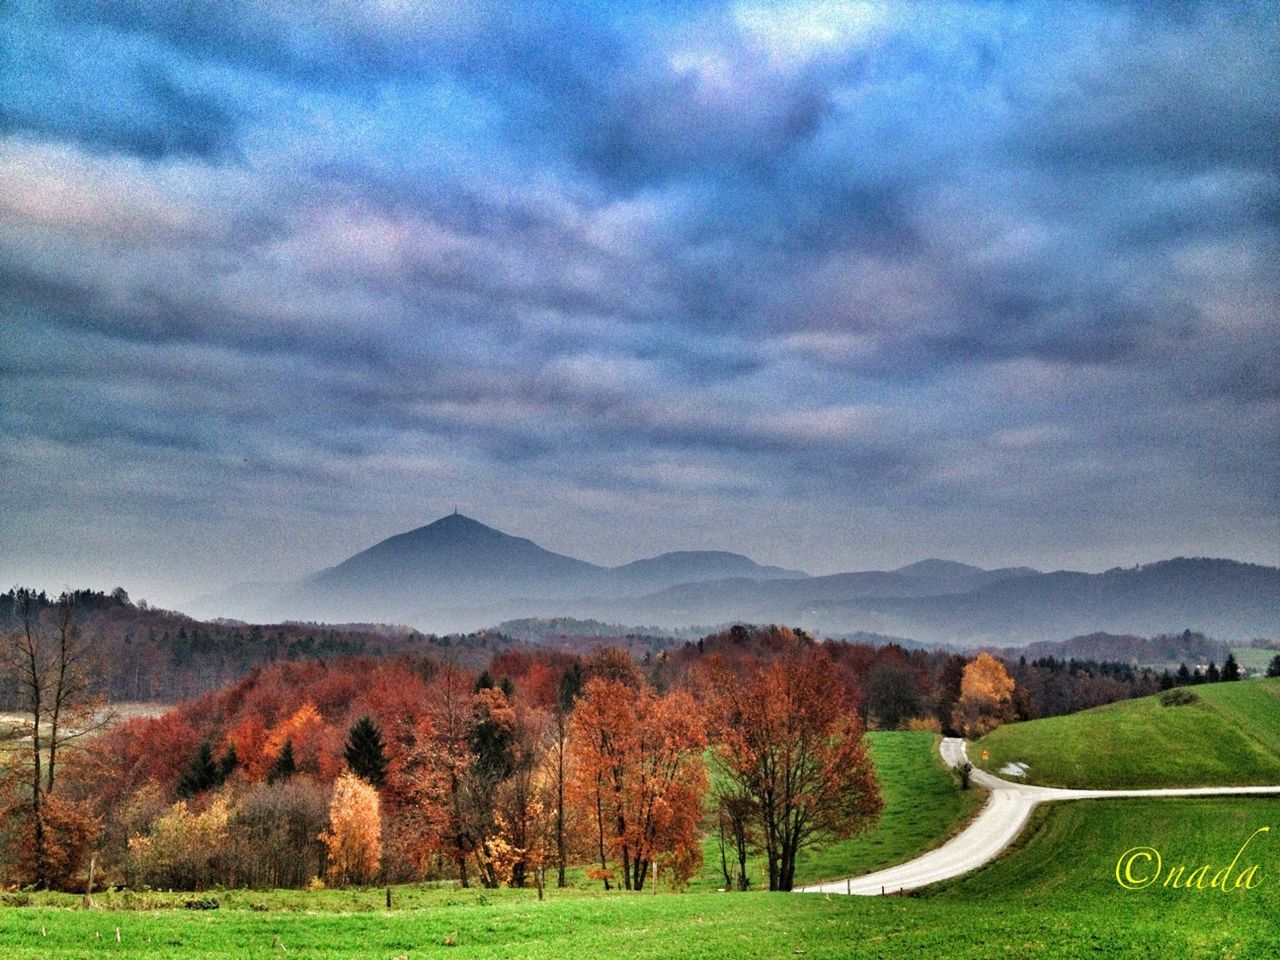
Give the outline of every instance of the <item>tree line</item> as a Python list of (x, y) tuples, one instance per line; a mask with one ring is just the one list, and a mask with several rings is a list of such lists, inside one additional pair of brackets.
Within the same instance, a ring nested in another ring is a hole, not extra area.
[(790, 890), (801, 851), (867, 830), (876, 822), (882, 802), (863, 736), (865, 729), (926, 729), (977, 737), (999, 723), (1157, 690), (1159, 678), (1126, 665), (1052, 660), (1006, 662), (997, 658), (823, 641), (787, 627), (737, 627), (635, 659), (627, 650), (604, 646), (583, 655), (521, 646), (501, 651), (480, 668), (426, 653), (279, 661), (155, 717), (130, 719), (97, 733), (110, 720), (90, 642), (77, 625), (77, 594), (49, 603), (20, 595), (20, 615), (5, 637), (18, 707), (28, 719), (12, 728), (1, 785), (0, 868), (6, 881), (55, 887), (78, 884), (88, 858), (97, 857), (99, 881), (195, 889), (210, 885), (280, 886), (451, 878), (466, 886), (565, 884), (574, 865), (606, 888), (645, 889), (656, 882), (677, 888), (702, 867), (702, 837), (718, 836), (726, 887), (746, 888), (750, 856), (764, 858), (769, 889)]

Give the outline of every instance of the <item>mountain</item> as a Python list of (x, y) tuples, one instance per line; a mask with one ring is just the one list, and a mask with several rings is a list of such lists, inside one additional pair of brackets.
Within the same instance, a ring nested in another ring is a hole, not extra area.
[(909, 637), (923, 642), (962, 645), (1015, 645), (1099, 631), (1148, 635), (1198, 630), (1221, 639), (1280, 636), (1280, 569), (1228, 560), (1181, 558), (1098, 574), (1064, 571), (1041, 574), (1023, 567), (989, 571), (930, 563), (903, 571), (852, 573), (794, 581), (748, 582), (740, 579), (682, 585), (628, 602), (588, 607), (587, 615), (626, 621), (663, 624), (720, 623), (729, 620), (794, 624), (830, 634), (858, 630)]
[(757, 579), (805, 579), (808, 575), (803, 572), (770, 566), (763, 566), (742, 555), (723, 551), (678, 551), (665, 553), (653, 558), (639, 560), (609, 569), (600, 580), (600, 587), (607, 595), (626, 596), (652, 593), (678, 584), (738, 578)]
[(186, 606), (189, 613), (259, 620), (355, 621), (405, 623), (430, 632), (464, 631), (519, 618), (574, 618), (671, 628), (744, 622), (791, 624), (834, 635), (860, 631), (906, 637), (931, 644), (1012, 646), (1098, 632), (1147, 636), (1197, 630), (1219, 639), (1280, 636), (1280, 569), (1219, 559), (1177, 559), (1096, 574), (1068, 571), (1042, 573), (1027, 567), (982, 568), (949, 560), (929, 559), (893, 570), (851, 572), (820, 576), (758, 564), (746, 557), (721, 551), (683, 551), (608, 568), (549, 551), (528, 539), (512, 536), (456, 513), (386, 540), (300, 582), (282, 587), (245, 585)]
[(341, 620), (366, 619), (418, 622), (428, 615), (453, 625), (473, 611), (489, 619), (501, 611), (503, 602), (515, 597), (580, 595), (588, 591), (605, 568), (546, 550), (528, 539), (508, 535), (456, 512), (429, 524), (389, 538), (305, 580), (286, 593), (284, 604), (287, 609), (318, 611), (320, 616), (340, 615)]
[(463, 630), (506, 619), (534, 615), (560, 616), (569, 604), (589, 598), (637, 598), (678, 584), (741, 577), (756, 580), (806, 578), (804, 572), (760, 565), (742, 555), (721, 551), (683, 551), (667, 553), (614, 567), (601, 566), (549, 551), (528, 539), (512, 536), (457, 513), (389, 538), (296, 584), (245, 584), (192, 601), (185, 609), (198, 616), (234, 616), (261, 621), (281, 619), (412, 623), (436, 630)]
[[(932, 640), (1016, 642), (1102, 631), (1121, 634), (1181, 633), (1188, 628), (1222, 639), (1280, 635), (1280, 569), (1224, 559), (1179, 558), (1128, 568), (1117, 568), (1098, 574), (1065, 571), (1002, 579), (956, 597), (905, 598), (880, 604), (877, 612), (894, 622), (911, 624), (910, 636)], [(846, 617), (833, 608), (826, 612), (839, 620)]]
[(307, 586), (321, 590), (385, 591), (388, 585), (440, 595), (472, 586), (497, 587), (518, 592), (560, 590), (575, 591), (578, 585), (591, 582), (604, 568), (544, 549), (528, 539), (511, 536), (457, 513), (408, 532), (393, 536), (312, 577)]

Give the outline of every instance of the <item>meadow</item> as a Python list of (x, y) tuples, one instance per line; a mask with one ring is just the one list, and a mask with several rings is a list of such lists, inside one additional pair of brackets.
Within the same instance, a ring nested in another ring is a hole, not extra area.
[[(17, 960), (112, 957), (162, 958), (231, 957), (386, 958), (440, 956), (471, 958), (625, 957), (630, 958), (918, 958), (943, 956), (956, 960), (997, 956), (1063, 958), (1095, 957), (1264, 958), (1280, 955), (1280, 802), (1255, 798), (1080, 801), (1044, 808), (1012, 851), (983, 870), (916, 896), (878, 898), (756, 893), (627, 894), (552, 890), (544, 903), (530, 890), (462, 891), (441, 887), (396, 888), (396, 909), (385, 911), (382, 890), (214, 893), (222, 907), (214, 912), (180, 909), (188, 895), (126, 895), (96, 897), (99, 909), (75, 909), (78, 897), (38, 894), (29, 907), (0, 909), (0, 955)], [(1247, 852), (1261, 864), (1260, 881), (1253, 890), (1124, 890), (1114, 881), (1115, 861), (1129, 846), (1155, 845), (1171, 863), (1224, 865), (1259, 826), (1272, 826)]]
[[(1114, 703), (1079, 713), (1001, 726), (970, 747), (969, 756), (987, 770), (996, 772), (1007, 763), (1017, 761), (1029, 764), (1028, 782), (1053, 786), (1107, 788), (1280, 784), (1280, 679), (1260, 679), (1230, 683), (1206, 684), (1187, 688), (1199, 701), (1181, 706), (1163, 706), (1159, 695)], [(990, 759), (981, 760), (983, 749)]]

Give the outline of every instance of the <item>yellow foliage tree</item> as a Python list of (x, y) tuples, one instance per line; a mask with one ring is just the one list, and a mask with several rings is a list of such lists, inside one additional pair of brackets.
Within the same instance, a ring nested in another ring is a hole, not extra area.
[(321, 727), (325, 721), (313, 703), (307, 701), (291, 715), (266, 732), (265, 739), (257, 764), (250, 772), (251, 779), (258, 780), (263, 779), (271, 766), (279, 756), (286, 742), (293, 742), (295, 751), (302, 742), (307, 732)]
[(964, 667), (961, 685), (961, 695), (953, 712), (952, 724), (967, 737), (979, 737), (1012, 718), (1012, 697), (1016, 684), (1008, 674), (1002, 662), (989, 654), (982, 653)]
[(203, 811), (195, 812), (185, 800), (173, 804), (166, 813), (156, 819), (147, 834), (134, 836), (128, 842), (130, 869), (137, 879), (155, 886), (200, 890), (220, 878), (219, 857), (228, 847), (228, 826), (235, 809), (227, 797), (217, 796)]
[(347, 771), (336, 779), (330, 809), (330, 829), (319, 836), (328, 848), (328, 876), (332, 883), (340, 884), (352, 883), (361, 885), (369, 882), (377, 872), (381, 861), (381, 818), (379, 796), (376, 789), (352, 773)]

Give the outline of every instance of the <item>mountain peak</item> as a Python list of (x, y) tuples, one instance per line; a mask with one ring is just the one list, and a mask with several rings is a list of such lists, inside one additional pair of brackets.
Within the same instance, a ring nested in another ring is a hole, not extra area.
[(984, 572), (981, 568), (955, 561), (935, 558), (930, 558), (898, 568), (895, 572), (909, 576), (936, 577), (965, 577)]

